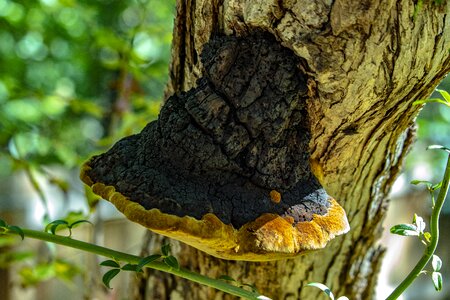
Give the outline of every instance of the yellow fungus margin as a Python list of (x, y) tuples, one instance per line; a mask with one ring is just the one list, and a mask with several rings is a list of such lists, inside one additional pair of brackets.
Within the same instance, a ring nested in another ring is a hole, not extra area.
[(276, 214), (267, 213), (237, 229), (220, 221), (214, 214), (208, 213), (200, 220), (187, 216), (181, 217), (164, 213), (157, 209), (147, 209), (116, 191), (113, 186), (108, 186), (102, 183), (94, 183), (88, 175), (88, 172), (91, 168), (88, 161), (82, 168), (80, 177), (83, 182), (92, 188), (94, 193), (109, 201), (129, 219), (155, 232), (183, 242), (218, 258), (233, 260), (258, 261), (268, 261), (292, 257), (304, 254), (310, 251), (324, 248), (328, 242), (336, 236), (348, 232), (349, 226), (345, 211), (333, 198), (329, 198), (330, 206), (326, 215), (314, 215), (312, 220), (295, 224), (292, 217), (283, 217)]

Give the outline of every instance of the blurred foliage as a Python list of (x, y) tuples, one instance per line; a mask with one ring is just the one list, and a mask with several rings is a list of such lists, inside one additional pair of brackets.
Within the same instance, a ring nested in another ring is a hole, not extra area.
[[(441, 179), (446, 162), (446, 155), (440, 151), (426, 151), (427, 146), (436, 144), (450, 147), (450, 110), (447, 106), (437, 103), (429, 103), (424, 106), (417, 119), (418, 130), (416, 143), (407, 159), (406, 171), (409, 180), (418, 179), (436, 182)], [(438, 88), (446, 91), (450, 91), (450, 77), (446, 77), (441, 83)], [(438, 98), (442, 99), (442, 95), (436, 91), (429, 98)]]
[[(19, 171), (23, 172), (48, 212), (48, 201), (58, 201), (55, 195), (46, 195), (42, 184), (56, 186), (66, 198), (68, 193), (75, 188), (54, 169), (66, 170), (77, 169), (90, 155), (104, 150), (121, 137), (138, 132), (158, 114), (167, 78), (175, 7), (175, 0), (15, 0), (0, 0), (0, 179), (6, 178)], [(15, 251), (0, 253), (0, 267), (6, 267), (11, 263), (21, 262), (22, 266), (19, 273), (23, 286), (29, 286), (54, 277), (70, 282), (75, 275), (81, 272), (77, 267), (68, 262), (54, 257), (48, 262), (40, 262), (36, 253)], [(86, 188), (86, 204), (92, 209), (99, 200)], [(1, 239), (0, 247), (13, 248), (13, 241)], [(79, 219), (81, 214), (69, 213), (67, 220)], [(6, 198), (0, 201), (11, 201)]]
[(157, 115), (167, 76), (170, 45), (175, 1), (128, 0), (122, 1), (106, 0), (88, 1), (62, 0), (20, 1), (0, 0), (0, 154), (1, 176), (6, 176), (28, 165), (38, 166), (55, 164), (70, 168), (77, 166), (91, 154), (108, 146), (119, 137), (139, 131), (146, 123)]
[(41, 282), (55, 277), (61, 280), (68, 285), (71, 286), (73, 285), (73, 278), (82, 272), (76, 265), (70, 262), (66, 261), (62, 259), (55, 259), (54, 261), (48, 262), (40, 263), (36, 265), (23, 267), (20, 271), (19, 274), (22, 280), (22, 286), (27, 287), (35, 285)]

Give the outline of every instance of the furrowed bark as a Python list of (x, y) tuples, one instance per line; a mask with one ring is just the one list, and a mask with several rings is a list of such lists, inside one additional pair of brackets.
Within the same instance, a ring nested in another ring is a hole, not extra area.
[[(202, 66), (199, 57), (204, 45), (213, 35), (222, 34), (244, 36), (257, 29), (271, 33), (278, 41), (306, 62), (308, 81), (307, 113), (310, 121), (311, 138), (309, 145), (312, 166), (321, 183), (346, 209), (352, 230), (347, 234), (334, 240), (323, 250), (293, 259), (272, 262), (256, 263), (234, 262), (217, 259), (181, 243), (176, 254), (182, 265), (212, 277), (226, 274), (244, 283), (255, 284), (260, 292), (275, 299), (315, 299), (320, 292), (304, 286), (309, 282), (324, 282), (338, 295), (345, 295), (352, 299), (369, 299), (373, 297), (376, 276), (384, 251), (376, 243), (381, 233), (381, 225), (387, 206), (386, 194), (399, 172), (406, 153), (414, 139), (414, 120), (420, 108), (410, 105), (414, 100), (426, 98), (450, 69), (449, 51), (450, 25), (447, 16), (450, 4), (435, 5), (433, 1), (424, 1), (424, 5), (413, 19), (415, 4), (411, 1), (359, 1), (355, 0), (319, 1), (246, 1), (231, 0), (217, 1), (189, 0), (179, 2), (177, 6), (178, 15), (175, 23), (170, 82), (167, 89), (167, 95), (193, 88), (197, 79), (201, 77)], [(165, 275), (159, 274), (151, 280), (171, 284), (159, 284), (153, 298), (158, 300), (157, 294), (179, 299), (232, 299), (227, 295)]]

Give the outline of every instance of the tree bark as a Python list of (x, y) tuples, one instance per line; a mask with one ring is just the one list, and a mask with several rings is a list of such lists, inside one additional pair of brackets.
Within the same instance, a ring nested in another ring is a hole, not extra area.
[[(426, 98), (450, 69), (449, 46), (450, 38), (449, 3), (438, 5), (431, 1), (424, 1), (423, 6), (416, 12), (414, 1), (400, 0), (273, 1), (269, 0), (185, 0), (177, 2), (177, 16), (175, 22), (170, 79), (165, 95), (188, 90), (196, 86), (196, 80), (202, 76), (202, 68), (199, 56), (205, 43), (214, 35), (228, 35), (245, 36), (256, 29), (271, 33), (285, 47), (290, 49), (307, 63), (308, 89), (307, 110), (310, 122), (311, 139), (310, 143), (311, 163), (324, 187), (346, 210), (351, 228), (350, 232), (331, 241), (325, 249), (296, 258), (270, 262), (237, 262), (217, 259), (182, 243), (172, 242), (181, 265), (211, 277), (228, 275), (243, 283), (254, 284), (259, 292), (274, 299), (315, 299), (320, 291), (304, 286), (309, 282), (321, 282), (329, 286), (336, 295), (345, 295), (352, 299), (371, 299), (374, 295), (374, 289), (384, 250), (377, 243), (381, 233), (381, 226), (388, 204), (386, 195), (399, 172), (406, 154), (414, 138), (414, 120), (420, 108), (411, 104), (414, 100)], [(150, 274), (148, 299), (233, 299), (229, 295), (164, 274)]]

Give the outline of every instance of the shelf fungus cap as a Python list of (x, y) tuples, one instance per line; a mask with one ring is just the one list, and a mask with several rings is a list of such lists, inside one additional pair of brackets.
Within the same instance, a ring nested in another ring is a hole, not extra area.
[(309, 251), (323, 248), (333, 238), (348, 231), (349, 227), (345, 211), (323, 188), (312, 172), (309, 160), (309, 122), (306, 111), (307, 91), (307, 75), (299, 71), (305, 68), (302, 61), (268, 35), (257, 33), (244, 38), (228, 37), (215, 37), (205, 45), (201, 56), (205, 75), (197, 81), (197, 86), (186, 93), (171, 96), (164, 105), (157, 121), (150, 122), (140, 133), (120, 140), (107, 152), (92, 158), (82, 166), (81, 178), (94, 192), (112, 203), (128, 218), (157, 233), (179, 240), (219, 258), (235, 260), (264, 261), (293, 257)]

